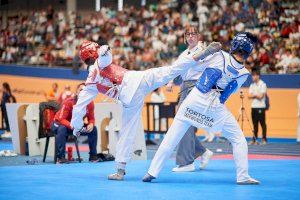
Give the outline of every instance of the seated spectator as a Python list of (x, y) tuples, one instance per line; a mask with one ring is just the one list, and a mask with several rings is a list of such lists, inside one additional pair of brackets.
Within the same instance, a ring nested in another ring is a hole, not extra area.
[[(84, 86), (84, 83), (77, 85), (76, 96), (70, 98), (65, 100), (62, 105), (60, 109), (56, 114), (54, 118), (54, 121), (51, 128), (56, 135), (56, 140), (55, 140), (57, 147), (57, 163), (59, 164), (68, 163), (68, 161), (65, 157), (65, 153), (67, 137), (73, 133), (73, 127), (71, 127), (70, 122), (72, 115), (73, 106), (77, 103), (77, 97)], [(81, 135), (88, 136), (88, 142), (90, 151), (89, 154), (89, 161), (93, 162), (97, 162), (98, 160), (96, 147), (97, 145), (97, 130), (94, 125), (95, 121), (94, 114), (94, 102), (92, 102), (87, 106), (86, 115), (84, 118), (85, 126), (81, 131)]]
[[(125, 6), (123, 12), (117, 12), (112, 8), (101, 7), (100, 12), (79, 15), (73, 12), (68, 13), (60, 11), (56, 13), (51, 6), (46, 10), (34, 11), (26, 16), (8, 17), (8, 23), (0, 33), (0, 61), (6, 63), (15, 63), (35, 65), (62, 66), (69, 66), (73, 65), (75, 74), (81, 65), (78, 61), (76, 46), (85, 39), (93, 40), (101, 45), (109, 43), (113, 50), (118, 49), (114, 54), (114, 60), (118, 60), (120, 65), (130, 69), (141, 70), (168, 63), (184, 49), (184, 44), (181, 38), (183, 27), (190, 24), (197, 24), (204, 37), (203, 39), (209, 43), (213, 40), (221, 42), (224, 46), (228, 44), (236, 31), (248, 31), (258, 35), (259, 41), (253, 54), (252, 61), (249, 67), (262, 67), (262, 72), (275, 73), (294, 72), (299, 66), (295, 61), (291, 68), (274, 67), (277, 63), (281, 62), (281, 58), (271, 54), (290, 49), (299, 49), (300, 30), (298, 1), (273, 1), (267, 0), (257, 1), (227, 1), (223, 0), (207, 1), (200, 0), (188, 1), (178, 1), (181, 3), (172, 3), (168, 0), (151, 6), (140, 9), (133, 6)], [(260, 53), (261, 46), (265, 49), (267, 53)], [(134, 61), (136, 57), (131, 55), (137, 55), (138, 61)], [(261, 62), (264, 66), (259, 66)]]
[(297, 51), (295, 50), (292, 51), (291, 61), (288, 67), (288, 72), (292, 73), (296, 73), (300, 71), (300, 59), (297, 55)]
[(60, 104), (64, 102), (65, 99), (66, 101), (66, 99), (74, 96), (74, 94), (72, 93), (70, 85), (66, 85), (63, 92), (59, 95), (57, 102)]
[(291, 64), (292, 60), (292, 55), (290, 50), (286, 50), (284, 54), (281, 57), (280, 62), (275, 65), (277, 69), (278, 68), (280, 69), (280, 73), (285, 74), (287, 71), (288, 70), (288, 66)]
[(261, 70), (265, 72), (269, 66), (270, 62), (270, 57), (266, 49), (265, 48), (261, 48), (259, 51), (259, 65), (262, 69)]

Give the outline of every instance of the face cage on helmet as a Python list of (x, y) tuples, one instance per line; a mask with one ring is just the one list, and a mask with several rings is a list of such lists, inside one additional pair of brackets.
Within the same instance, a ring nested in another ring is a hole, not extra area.
[[(93, 48), (93, 50), (89, 49), (80, 50), (80, 56), (81, 60), (85, 60), (84, 61), (88, 59), (92, 59), (96, 60), (98, 57), (97, 48), (98, 48), (97, 46), (93, 46), (94, 49), (95, 47), (95, 51)], [(81, 55), (84, 54), (85, 54), (84, 58), (86, 59), (83, 59)], [(87, 45), (83, 48), (86, 48), (92, 44), (88, 44), (90, 45)]]
[(244, 59), (245, 61), (250, 55), (252, 50), (249, 52), (245, 50), (242, 47), (241, 49), (242, 44), (241, 46), (238, 41), (233, 41), (231, 45), (230, 52), (228, 53), (233, 54), (237, 52), (242, 55), (242, 56)]

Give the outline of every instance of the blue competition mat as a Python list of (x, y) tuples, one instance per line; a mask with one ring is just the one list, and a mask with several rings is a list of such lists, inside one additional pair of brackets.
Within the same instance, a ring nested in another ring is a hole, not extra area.
[(18, 200), (25, 199), (73, 199), (131, 199), (182, 199), (187, 200), (198, 199), (216, 199), (220, 200), (228, 199), (232, 200), (283, 199), (299, 199), (300, 193), (299, 189), (300, 185), (300, 160), (250, 160), (250, 174), (261, 181), (261, 185), (255, 186), (240, 186), (235, 184), (236, 178), (235, 173), (235, 169), (233, 160), (212, 160), (207, 169), (202, 171), (198, 170), (192, 173), (172, 173), (170, 168), (174, 167), (174, 161), (170, 159), (157, 180), (152, 183), (142, 183), (141, 179), (149, 167), (150, 161), (134, 161), (130, 163), (127, 170), (126, 181), (121, 182), (113, 181), (108, 181), (106, 177), (109, 173), (114, 172), (114, 162), (98, 163), (89, 163), (62, 165), (41, 165), (6, 167), (0, 167), (0, 199)]

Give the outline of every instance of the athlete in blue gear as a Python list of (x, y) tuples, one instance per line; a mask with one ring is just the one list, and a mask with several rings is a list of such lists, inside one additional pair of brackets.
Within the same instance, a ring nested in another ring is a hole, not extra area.
[(181, 139), (186, 131), (191, 125), (212, 132), (222, 132), (223, 136), (229, 140), (233, 148), (233, 153), (237, 174), (237, 184), (247, 185), (252, 184), (259, 184), (259, 182), (248, 175), (248, 149), (246, 140), (235, 118), (229, 111), (224, 104), (231, 94), (237, 91), (247, 79), (249, 72), (242, 64), (249, 56), (253, 50), (253, 46), (256, 41), (255, 37), (249, 33), (238, 33), (233, 39), (231, 43), (231, 48), (229, 53), (222, 51), (217, 52), (203, 60), (200, 65), (204, 66), (205, 70), (188, 96), (182, 104), (177, 113), (174, 120), (165, 137), (154, 157), (148, 172), (143, 179), (144, 182), (149, 182), (157, 177), (164, 164), (170, 156), (174, 149)]

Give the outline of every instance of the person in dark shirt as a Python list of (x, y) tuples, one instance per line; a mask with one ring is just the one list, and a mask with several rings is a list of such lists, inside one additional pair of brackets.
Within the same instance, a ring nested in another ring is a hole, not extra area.
[[(72, 117), (72, 113), (73, 107), (76, 104), (78, 95), (85, 85), (83, 83), (77, 86), (76, 96), (68, 98), (63, 102), (59, 111), (55, 114), (54, 121), (52, 125), (52, 131), (56, 134), (57, 156), (57, 164), (64, 163), (68, 163), (68, 161), (65, 157), (65, 150), (66, 146), (67, 136), (72, 135), (73, 129), (70, 123)], [(81, 135), (88, 136), (88, 141), (90, 152), (89, 161), (94, 162), (98, 161), (96, 148), (97, 144), (97, 130), (95, 126), (94, 127), (95, 122), (94, 111), (94, 102), (91, 102), (87, 107), (86, 115), (84, 117), (85, 125), (81, 131)]]
[(6, 103), (12, 103), (16, 102), (16, 100), (14, 96), (13, 96), (11, 92), (10, 85), (6, 82), (5, 81), (2, 85), (3, 88), (2, 89), (3, 93), (2, 94), (1, 104), (2, 122), (2, 127), (4, 123), (5, 125), (5, 130), (8, 132), (10, 132), (10, 127), (9, 125), (7, 112), (6, 107)]

